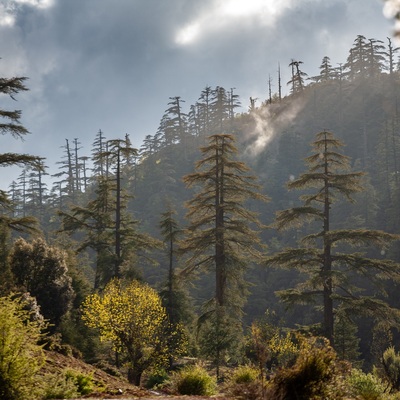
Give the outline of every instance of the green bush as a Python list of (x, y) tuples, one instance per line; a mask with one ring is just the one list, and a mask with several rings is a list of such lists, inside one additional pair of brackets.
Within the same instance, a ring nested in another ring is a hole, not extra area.
[(259, 371), (253, 367), (248, 365), (243, 365), (238, 367), (233, 371), (233, 372), (232, 376), (230, 378), (230, 382), (237, 384), (251, 383), (257, 380), (259, 375)]
[(146, 388), (149, 389), (156, 387), (164, 383), (168, 380), (169, 377), (167, 372), (166, 371), (162, 369), (163, 370), (156, 371), (149, 375), (147, 378), (145, 385)]
[(400, 391), (400, 354), (395, 351), (394, 347), (390, 347), (384, 352), (382, 357), (383, 375), (384, 380), (388, 382), (393, 390)]
[(200, 366), (196, 365), (188, 366), (179, 371), (174, 374), (172, 379), (173, 383), (173, 386), (178, 393), (184, 395), (189, 395), (210, 396), (214, 394), (216, 390), (216, 379), (210, 376), (206, 370)]
[(259, 377), (259, 371), (253, 367), (248, 365), (244, 365), (236, 368), (231, 375), (228, 380), (225, 387), (225, 392), (231, 397), (237, 399), (250, 400), (263, 399), (263, 384)]
[(87, 395), (93, 392), (94, 384), (92, 376), (73, 370), (67, 370), (58, 374), (49, 374), (45, 376), (44, 399), (64, 399), (75, 398)]
[(37, 343), (45, 338), (41, 332), (45, 325), (42, 320), (36, 318), (29, 306), (23, 298), (13, 298), (13, 296), (0, 297), (0, 399), (17, 400), (33, 399), (37, 398), (38, 379), (37, 374), (45, 361), (45, 357), (41, 346)]
[(307, 400), (317, 398), (327, 399), (340, 398), (340, 394), (335, 389), (335, 385), (338, 374), (336, 360), (336, 353), (323, 338), (310, 338), (298, 337), (300, 344), (300, 349), (299, 354), (293, 366), (279, 370), (273, 380), (270, 398), (290, 400)]
[(67, 381), (69, 380), (73, 382), (76, 387), (79, 394), (81, 395), (85, 395), (90, 394), (93, 390), (94, 386), (93, 379), (92, 375), (88, 375), (83, 373), (72, 370), (68, 370), (65, 372), (65, 376)]
[(365, 373), (362, 371), (357, 369), (353, 369), (350, 375), (347, 380), (350, 387), (351, 394), (362, 400), (378, 400), (383, 399), (388, 397), (383, 397), (385, 389), (380, 379), (374, 375), (370, 373)]
[(80, 396), (78, 389), (74, 382), (66, 379), (65, 374), (48, 374), (44, 376), (45, 384), (43, 390), (43, 399), (67, 399), (76, 398)]

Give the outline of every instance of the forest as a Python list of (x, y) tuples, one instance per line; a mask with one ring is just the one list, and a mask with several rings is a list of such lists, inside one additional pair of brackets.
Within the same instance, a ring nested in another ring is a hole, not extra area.
[[(88, 363), (124, 374), (131, 384), (177, 393), (208, 395), (222, 390), (229, 398), (258, 399), (400, 399), (400, 302), (398, 294), (400, 279), (400, 123), (400, 49), (391, 42), (356, 36), (345, 63), (339, 64), (326, 56), (321, 61), (318, 76), (308, 76), (301, 60), (290, 60), (291, 78), (286, 84), (278, 74), (278, 91), (273, 93), (269, 79), (264, 100), (250, 98), (247, 112), (238, 112), (243, 100), (233, 89), (205, 86), (196, 103), (188, 106), (179, 95), (170, 97), (156, 133), (146, 136), (140, 148), (133, 147), (128, 134), (116, 138), (101, 129), (93, 134), (92, 149), (83, 149), (78, 138), (64, 139), (57, 171), (49, 171), (45, 159), (30, 154), (0, 153), (0, 166), (21, 166), (21, 176), (0, 193), (0, 327), (9, 334), (0, 339), (0, 399), (32, 399), (32, 386), (41, 388), (35, 398), (66, 398), (66, 377), (60, 377), (64, 390), (58, 397), (44, 384), (37, 385), (43, 347), (70, 353)], [(21, 111), (1, 110), (2, 132), (18, 140), (29, 133), (20, 123)], [(1, 94), (13, 98), (27, 89), (25, 77), (1, 78)], [(6, 349), (24, 349), (16, 359)], [(26, 368), (33, 356), (39, 362)]]

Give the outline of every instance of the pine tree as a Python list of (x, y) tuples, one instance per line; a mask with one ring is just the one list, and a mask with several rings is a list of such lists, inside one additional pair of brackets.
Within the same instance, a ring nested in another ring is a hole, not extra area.
[[(245, 201), (250, 199), (265, 200), (267, 198), (258, 192), (259, 186), (254, 182), (255, 178), (248, 174), (249, 169), (244, 163), (236, 160), (234, 156), (237, 152), (233, 135), (221, 134), (211, 136), (207, 147), (202, 148), (203, 157), (196, 165), (196, 172), (185, 176), (184, 181), (188, 187), (194, 187), (201, 186), (201, 190), (187, 203), (188, 211), (187, 216), (190, 221), (187, 236), (183, 241), (182, 246), (183, 251), (189, 254), (184, 274), (200, 270), (205, 271), (213, 271), (215, 275), (215, 294), (210, 300), (208, 309), (204, 315), (216, 317), (212, 325), (218, 328), (218, 332), (225, 331), (221, 327), (221, 321), (231, 320), (232, 326), (242, 318), (242, 308), (246, 293), (246, 284), (244, 280), (244, 271), (250, 266), (251, 262), (259, 259), (260, 254), (257, 248), (260, 244), (257, 232), (251, 228), (252, 224), (261, 226), (255, 213), (245, 208)], [(215, 353), (217, 370), (222, 357), (222, 348)]]
[(309, 233), (300, 240), (300, 247), (287, 249), (267, 258), (266, 265), (289, 268), (296, 268), (305, 273), (306, 281), (295, 288), (282, 291), (278, 293), (285, 303), (314, 303), (323, 309), (322, 327), (324, 336), (333, 344), (334, 340), (334, 326), (335, 304), (340, 305), (345, 312), (363, 313), (378, 318), (385, 318), (395, 324), (398, 317), (397, 313), (379, 298), (361, 294), (362, 286), (359, 277), (366, 278), (383, 291), (381, 284), (384, 279), (400, 280), (399, 265), (391, 260), (370, 258), (360, 253), (344, 253), (345, 246), (356, 246), (375, 245), (381, 248), (387, 247), (397, 236), (381, 231), (365, 229), (331, 229), (333, 215), (332, 208), (339, 195), (352, 202), (352, 195), (363, 189), (361, 180), (364, 173), (358, 172), (349, 172), (349, 158), (337, 151), (344, 145), (332, 133), (324, 131), (317, 134), (313, 145), (314, 153), (305, 159), (310, 169), (288, 184), (289, 189), (311, 189), (301, 197), (305, 205), (278, 212), (276, 219), (276, 228), (283, 229), (300, 226), (305, 222), (315, 221), (321, 223), (321, 229), (314, 233)]
[(315, 82), (326, 82), (336, 78), (337, 74), (337, 72), (335, 68), (331, 65), (330, 59), (328, 56), (324, 56), (320, 66), (320, 74), (316, 76), (309, 78), (311, 80)]
[(95, 177), (100, 176), (107, 176), (108, 174), (107, 148), (106, 144), (107, 142), (106, 138), (100, 129), (97, 134), (93, 143), (92, 153), (93, 169), (93, 174)]
[[(7, 260), (10, 231), (25, 232), (29, 232), (36, 231), (35, 225), (36, 221), (33, 217), (25, 216), (15, 217), (13, 214), (13, 206), (5, 190), (0, 190), (0, 258), (1, 262), (0, 269), (0, 281), (5, 285), (9, 276), (9, 269)], [(5, 135), (9, 134), (14, 138), (21, 139), (29, 133), (27, 129), (19, 122), (22, 114), (21, 110), (8, 110), (0, 109), (0, 134)], [(40, 158), (26, 154), (10, 153), (0, 153), (0, 167), (15, 166), (32, 166), (41, 169)], [(6, 95), (15, 101), (15, 97), (19, 92), (28, 90), (24, 83), (27, 77), (14, 77), (12, 78), (0, 78), (0, 94)]]
[(395, 53), (399, 51), (400, 49), (400, 47), (394, 47), (392, 43), (391, 38), (388, 37), (388, 48), (387, 52), (383, 52), (383, 53), (387, 58), (389, 65), (388, 67), (389, 73), (392, 76), (395, 71), (395, 62), (394, 57)]
[(176, 256), (178, 235), (182, 233), (182, 229), (179, 229), (178, 224), (174, 217), (177, 213), (170, 208), (162, 214), (162, 218), (160, 222), (161, 233), (163, 237), (167, 250), (168, 260), (168, 273), (166, 289), (161, 296), (164, 300), (164, 303), (171, 323), (177, 323), (180, 319), (176, 312), (175, 301), (175, 284), (176, 286), (175, 260)]
[(63, 223), (62, 230), (72, 235), (78, 232), (83, 232), (85, 236), (80, 242), (77, 248), (77, 253), (89, 248), (95, 251), (96, 255), (95, 280), (95, 288), (103, 287), (113, 277), (129, 276), (131, 278), (137, 278), (140, 274), (136, 268), (138, 259), (147, 252), (159, 244), (159, 243), (148, 235), (137, 230), (138, 221), (133, 219), (127, 208), (129, 197), (122, 181), (131, 175), (131, 158), (138, 153), (131, 145), (128, 134), (124, 139), (109, 140), (107, 146), (108, 152), (102, 155), (103, 160), (107, 158), (108, 170), (107, 174), (97, 176), (95, 195), (95, 199), (90, 201), (84, 206), (73, 205), (68, 212), (62, 211), (58, 214), (62, 217)]
[(351, 81), (359, 75), (364, 77), (368, 68), (369, 60), (368, 51), (369, 45), (366, 40), (365, 36), (361, 35), (357, 35), (352, 48), (350, 49), (348, 58), (345, 67), (347, 71), (347, 75)]
[(292, 74), (291, 72), (292, 77), (291, 80), (289, 80), (287, 84), (289, 85), (290, 84), (292, 88), (290, 93), (294, 94), (300, 92), (304, 89), (304, 80), (307, 76), (307, 74), (300, 70), (300, 65), (304, 62), (295, 60), (292, 59), (291, 63), (289, 65), (291, 68)]

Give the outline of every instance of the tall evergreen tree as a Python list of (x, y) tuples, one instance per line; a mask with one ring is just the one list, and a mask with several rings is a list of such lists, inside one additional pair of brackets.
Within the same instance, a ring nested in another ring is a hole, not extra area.
[(122, 182), (124, 176), (130, 176), (131, 157), (137, 153), (136, 149), (132, 148), (128, 135), (123, 139), (108, 140), (108, 153), (102, 156), (108, 160), (108, 176), (97, 176), (95, 199), (90, 201), (84, 206), (73, 205), (69, 212), (60, 212), (63, 222), (62, 230), (71, 234), (78, 232), (83, 232), (85, 236), (80, 241), (76, 251), (80, 252), (89, 248), (96, 252), (96, 265), (95, 284), (96, 288), (104, 286), (113, 277), (129, 276), (136, 278), (140, 275), (136, 268), (138, 259), (159, 243), (148, 235), (137, 231), (138, 221), (133, 219), (127, 208), (129, 197)]
[[(36, 220), (29, 216), (24, 216), (14, 217), (12, 204), (5, 190), (0, 190), (0, 280), (5, 285), (9, 277), (9, 271), (7, 259), (9, 246), (10, 230), (20, 231), (34, 231)], [(21, 139), (29, 133), (27, 129), (19, 122), (22, 114), (21, 110), (10, 110), (0, 109), (0, 135), (10, 135), (14, 138)], [(15, 166), (26, 166), (30, 165), (41, 169), (40, 158), (26, 154), (12, 153), (0, 153), (0, 167)], [(14, 77), (10, 78), (0, 78), (0, 94), (7, 96), (14, 100), (16, 95), (20, 92), (28, 90), (25, 84), (26, 77)]]
[(279, 296), (287, 303), (314, 303), (323, 309), (322, 327), (324, 336), (333, 344), (334, 340), (334, 327), (335, 305), (340, 305), (343, 312), (363, 313), (397, 323), (398, 314), (379, 298), (362, 294), (362, 284), (359, 277), (366, 278), (380, 288), (383, 279), (400, 280), (399, 264), (387, 259), (374, 259), (360, 253), (343, 253), (347, 246), (363, 246), (374, 245), (383, 248), (398, 237), (382, 231), (365, 229), (332, 229), (333, 217), (332, 207), (339, 195), (352, 202), (352, 195), (362, 190), (362, 172), (349, 172), (349, 158), (337, 151), (344, 145), (332, 133), (324, 131), (317, 134), (313, 145), (314, 153), (305, 159), (310, 169), (288, 184), (289, 189), (310, 189), (302, 198), (304, 205), (277, 212), (276, 227), (282, 229), (301, 226), (305, 222), (318, 221), (322, 226), (317, 232), (308, 234), (301, 239), (300, 247), (286, 249), (266, 259), (267, 266), (278, 266), (288, 268), (296, 268), (303, 272), (306, 280), (297, 287), (279, 292)]
[(395, 71), (395, 61), (394, 56), (400, 49), (400, 47), (394, 47), (392, 42), (391, 38), (388, 37), (388, 48), (386, 52), (383, 52), (383, 53), (387, 58), (389, 74), (392, 76)]
[(324, 56), (321, 63), (320, 67), (320, 71), (319, 75), (309, 78), (311, 80), (317, 82), (326, 82), (336, 78), (337, 74), (336, 68), (332, 67), (330, 59), (328, 56)]
[[(188, 273), (200, 270), (205, 271), (213, 271), (215, 276), (215, 292), (209, 303), (208, 314), (218, 319), (213, 326), (218, 328), (217, 336), (225, 330), (227, 321), (231, 321), (232, 327), (241, 321), (242, 309), (246, 293), (246, 284), (244, 280), (244, 271), (250, 266), (251, 262), (259, 259), (260, 254), (257, 248), (260, 244), (257, 232), (252, 229), (252, 224), (260, 226), (257, 215), (246, 208), (245, 201), (251, 199), (268, 200), (258, 192), (259, 186), (254, 182), (255, 178), (248, 174), (249, 169), (244, 163), (236, 160), (235, 155), (237, 151), (234, 136), (226, 134), (220, 134), (209, 137), (209, 145), (201, 149), (203, 157), (196, 165), (196, 172), (185, 176), (184, 181), (188, 187), (194, 187), (201, 186), (201, 190), (187, 203), (188, 211), (187, 217), (190, 221), (186, 237), (183, 241), (182, 246), (183, 251), (190, 254), (184, 272)], [(221, 349), (216, 349), (215, 359), (217, 370), (222, 356)], [(224, 330), (220, 324), (224, 321)]]
[(177, 221), (175, 219), (176, 212), (170, 208), (163, 213), (160, 223), (161, 233), (163, 237), (166, 248), (168, 259), (168, 274), (166, 288), (161, 297), (163, 298), (167, 313), (171, 323), (176, 323), (180, 321), (179, 315), (177, 315), (175, 304), (176, 281), (177, 281), (175, 269), (178, 235), (182, 233), (182, 229), (179, 229)]
[(93, 170), (93, 174), (95, 177), (100, 176), (108, 176), (108, 166), (106, 138), (100, 129), (97, 134), (93, 143), (92, 154)]
[(291, 74), (291, 80), (289, 80), (287, 84), (291, 85), (292, 89), (291, 90), (292, 94), (300, 92), (304, 89), (304, 80), (307, 76), (307, 74), (300, 69), (300, 65), (303, 64), (303, 61), (293, 60), (293, 58), (291, 62), (289, 65), (291, 68), (292, 73)]

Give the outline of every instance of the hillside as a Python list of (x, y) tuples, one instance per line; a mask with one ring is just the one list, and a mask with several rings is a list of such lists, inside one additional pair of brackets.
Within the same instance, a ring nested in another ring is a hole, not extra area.
[[(82, 361), (72, 356), (66, 356), (57, 352), (51, 351), (45, 351), (46, 357), (46, 363), (42, 370), (42, 375), (51, 374), (55, 374), (69, 369), (93, 376), (93, 382), (95, 383), (96, 389), (89, 395), (84, 398), (97, 399), (115, 399), (126, 400), (133, 399), (154, 400), (173, 399), (178, 400), (183, 399), (188, 400), (195, 399), (199, 400), (208, 399), (212, 397), (198, 396), (179, 396), (169, 395), (159, 392), (151, 391), (131, 385), (122, 377), (117, 377), (109, 374), (104, 371)], [(218, 400), (224, 400), (225, 396), (217, 395), (211, 398)]]
[(68, 356), (52, 351), (45, 351), (46, 359), (46, 363), (42, 370), (42, 375), (51, 374), (56, 374), (69, 369), (93, 376), (93, 380), (97, 389), (89, 397), (110, 398), (121, 398), (121, 395), (126, 396), (142, 397), (149, 396), (149, 392), (143, 389), (134, 386), (128, 383), (127, 380), (122, 377), (117, 377), (109, 374), (104, 371), (84, 362), (72, 356)]

